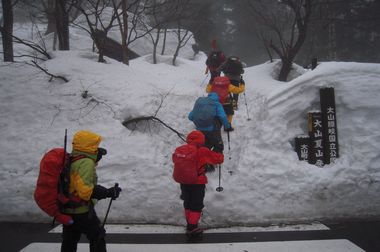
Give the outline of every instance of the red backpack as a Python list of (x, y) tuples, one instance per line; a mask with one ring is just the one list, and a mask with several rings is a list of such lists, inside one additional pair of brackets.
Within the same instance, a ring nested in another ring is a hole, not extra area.
[(212, 83), (211, 93), (212, 92), (214, 92), (218, 94), (220, 102), (223, 104), (225, 103), (229, 95), (228, 88), (230, 84), (230, 80), (228, 77), (224, 76), (217, 76), (219, 77), (215, 77)]
[(198, 152), (197, 147), (193, 145), (186, 144), (176, 148), (172, 156), (172, 159), (174, 163), (173, 177), (176, 182), (182, 184), (196, 184), (198, 177)]
[(60, 203), (65, 204), (70, 200), (62, 194), (59, 187), (61, 176), (63, 176), (64, 166), (65, 163), (69, 163), (69, 154), (62, 148), (55, 148), (46, 153), (43, 157), (40, 163), (40, 169), (38, 178), (34, 194), (35, 201), (40, 208), (49, 215), (53, 217), (61, 223), (66, 225), (70, 223), (72, 220), (70, 216), (62, 214), (59, 208)]

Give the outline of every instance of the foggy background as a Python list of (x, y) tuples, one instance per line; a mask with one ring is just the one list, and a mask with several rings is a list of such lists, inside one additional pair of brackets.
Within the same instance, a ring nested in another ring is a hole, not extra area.
[[(183, 12), (184, 19), (180, 21), (182, 27), (191, 31), (201, 50), (207, 53), (211, 50), (211, 40), (216, 38), (218, 47), (228, 56), (234, 55), (239, 57), (249, 66), (259, 64), (270, 60), (268, 52), (265, 48), (263, 40), (263, 35), (277, 42), (276, 35), (266, 22), (261, 19), (252, 9), (261, 4), (265, 7), (259, 11), (265, 16), (283, 17), (283, 23), (277, 23), (276, 27), (287, 32), (284, 22), (292, 19), (284, 4), (279, 0), (178, 0), (183, 7), (186, 3), (187, 13)], [(380, 62), (380, 0), (312, 0), (312, 13), (308, 27), (306, 39), (295, 59), (295, 63), (304, 66), (310, 65), (311, 59), (315, 57), (320, 61), (344, 61), (367, 62)], [(15, 22), (28, 22), (32, 19), (42, 15), (36, 6), (49, 3), (49, 0), (28, 1), (24, 0), (19, 0), (14, 7), (14, 16)], [(159, 0), (139, 0), (140, 3), (151, 3)], [(172, 28), (177, 25), (168, 23), (164, 28)], [(273, 58), (279, 57), (272, 51)], [(128, 5), (137, 1), (127, 1)], [(80, 15), (74, 12), (69, 15)]]
[[(312, 58), (316, 57), (321, 61), (345, 61), (368, 62), (380, 62), (380, 0), (346, 0), (342, 1), (336, 0), (313, 0), (313, 13), (311, 17), (306, 40), (295, 60), (300, 65), (309, 65)], [(248, 66), (266, 62), (269, 58), (259, 34), (268, 32), (268, 28), (259, 21), (249, 6), (258, 2), (264, 2), (274, 15), (283, 11), (284, 5), (279, 4), (277, 0), (256, 1), (234, 0), (204, 0), (199, 2), (202, 6), (202, 14), (199, 22), (194, 21), (187, 24), (190, 30), (194, 32), (195, 38), (204, 52), (210, 51), (211, 40), (215, 38), (223, 51), (228, 55), (239, 56)]]

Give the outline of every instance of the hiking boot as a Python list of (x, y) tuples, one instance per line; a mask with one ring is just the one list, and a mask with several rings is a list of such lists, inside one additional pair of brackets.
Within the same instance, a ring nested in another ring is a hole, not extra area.
[(189, 238), (187, 239), (195, 239), (202, 238), (203, 233), (203, 229), (199, 227), (197, 227), (191, 230), (187, 230), (186, 232), (186, 236)]

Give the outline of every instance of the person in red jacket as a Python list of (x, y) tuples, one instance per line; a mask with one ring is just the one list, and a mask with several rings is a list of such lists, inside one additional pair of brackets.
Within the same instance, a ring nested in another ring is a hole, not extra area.
[[(184, 202), (183, 203), (187, 225), (187, 231), (186, 233), (189, 238), (199, 237), (202, 233), (202, 229), (197, 226), (200, 219), (202, 211), (204, 207), (205, 186), (208, 182), (206, 174), (205, 165), (210, 164), (214, 165), (223, 163), (224, 157), (222, 153), (215, 152), (205, 147), (205, 136), (201, 131), (195, 130), (188, 134), (186, 141), (189, 149), (195, 149), (195, 155), (191, 156), (196, 160), (192, 160), (197, 164), (197, 176), (193, 184), (180, 184), (181, 192), (181, 198)], [(182, 155), (174, 152), (172, 158), (175, 165), (179, 157), (176, 155)]]

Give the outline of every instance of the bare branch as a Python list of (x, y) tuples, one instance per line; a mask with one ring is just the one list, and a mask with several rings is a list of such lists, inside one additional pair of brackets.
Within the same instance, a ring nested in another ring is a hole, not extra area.
[(35, 60), (32, 60), (32, 62), (34, 65), (35, 66), (41, 70), (49, 76), (50, 76), (50, 78), (49, 82), (54, 78), (60, 79), (66, 82), (67, 84), (68, 80), (65, 77), (57, 75), (52, 74), (47, 71), (47, 70), (43, 68), (39, 65), (38, 64)]
[(143, 121), (148, 121), (150, 120), (155, 121), (160, 123), (177, 134), (177, 136), (183, 140), (185, 142), (186, 142), (185, 137), (185, 135), (179, 132), (170, 126), (165, 123), (160, 119), (154, 116), (142, 116), (144, 117), (131, 118), (133, 119), (126, 120), (122, 123), (125, 127), (129, 127), (127, 126), (132, 123), (137, 123)]
[[(23, 39), (20, 38), (12, 34), (10, 34), (10, 35), (16, 43), (18, 43), (23, 44), (37, 52), (45, 56), (46, 56), (47, 59), (51, 59), (51, 57), (48, 53), (45, 48), (43, 48), (37, 44), (31, 41), (30, 41)], [(7, 31), (0, 26), (0, 31), (3, 32), (7, 32)]]

